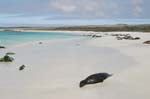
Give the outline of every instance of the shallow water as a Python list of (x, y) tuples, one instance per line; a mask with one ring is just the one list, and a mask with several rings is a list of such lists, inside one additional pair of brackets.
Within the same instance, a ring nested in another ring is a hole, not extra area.
[(14, 45), (18, 44), (23, 43), (34, 41), (46, 40), (60, 38), (69, 38), (77, 36), (78, 36), (80, 35), (72, 34), (63, 33), (51, 32), (26, 32), (10, 31), (0, 31), (0, 45), (4, 45), (6, 46), (10, 45)]

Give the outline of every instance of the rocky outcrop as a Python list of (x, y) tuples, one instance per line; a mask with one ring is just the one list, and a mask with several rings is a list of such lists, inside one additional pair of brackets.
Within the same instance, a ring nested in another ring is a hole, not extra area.
[(110, 36), (116, 36), (117, 40), (139, 40), (141, 38), (139, 37), (133, 37), (129, 34), (113, 34)]

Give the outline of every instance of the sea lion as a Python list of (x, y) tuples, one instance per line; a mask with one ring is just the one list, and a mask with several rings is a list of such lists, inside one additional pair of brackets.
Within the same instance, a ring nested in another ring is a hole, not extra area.
[(19, 70), (23, 70), (25, 67), (25, 65), (23, 65), (19, 67)]
[(145, 44), (150, 44), (150, 40), (143, 42)]
[(81, 81), (79, 86), (82, 87), (83, 87), (88, 84), (93, 84), (100, 83), (101, 81), (101, 83), (106, 79), (111, 76), (112, 76), (112, 74), (104, 73), (97, 73), (89, 76), (85, 79)]

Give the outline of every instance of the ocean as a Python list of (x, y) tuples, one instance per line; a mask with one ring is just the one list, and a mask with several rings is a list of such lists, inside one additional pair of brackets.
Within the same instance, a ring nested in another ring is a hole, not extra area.
[(72, 34), (63, 33), (62, 31), (62, 33), (58, 32), (26, 32), (10, 31), (0, 31), (0, 45), (7, 46), (19, 44), (29, 42), (36, 41), (47, 40), (61, 38), (70, 38), (75, 37), (80, 35)]

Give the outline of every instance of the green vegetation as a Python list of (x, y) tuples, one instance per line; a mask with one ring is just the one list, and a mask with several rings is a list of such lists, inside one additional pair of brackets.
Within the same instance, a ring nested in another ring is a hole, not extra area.
[(93, 31), (100, 32), (98, 31), (102, 32), (106, 32), (119, 31), (124, 31), (139, 32), (150, 32), (150, 25), (103, 25), (99, 26), (83, 26), (69, 27), (60, 27), (53, 29), (56, 30), (64, 30), (79, 31)]
[(3, 56), (5, 57), (0, 58), (0, 62), (11, 62), (15, 59), (7, 55)]
[(71, 31), (90, 31), (105, 32), (119, 31), (123, 31), (138, 32), (150, 32), (150, 24), (134, 25), (120, 24), (116, 24), (118, 25), (95, 25), (79, 26), (68, 26), (52, 27), (6, 27), (0, 28), (0, 29), (7, 30), (38, 30), (47, 31), (56, 30)]

